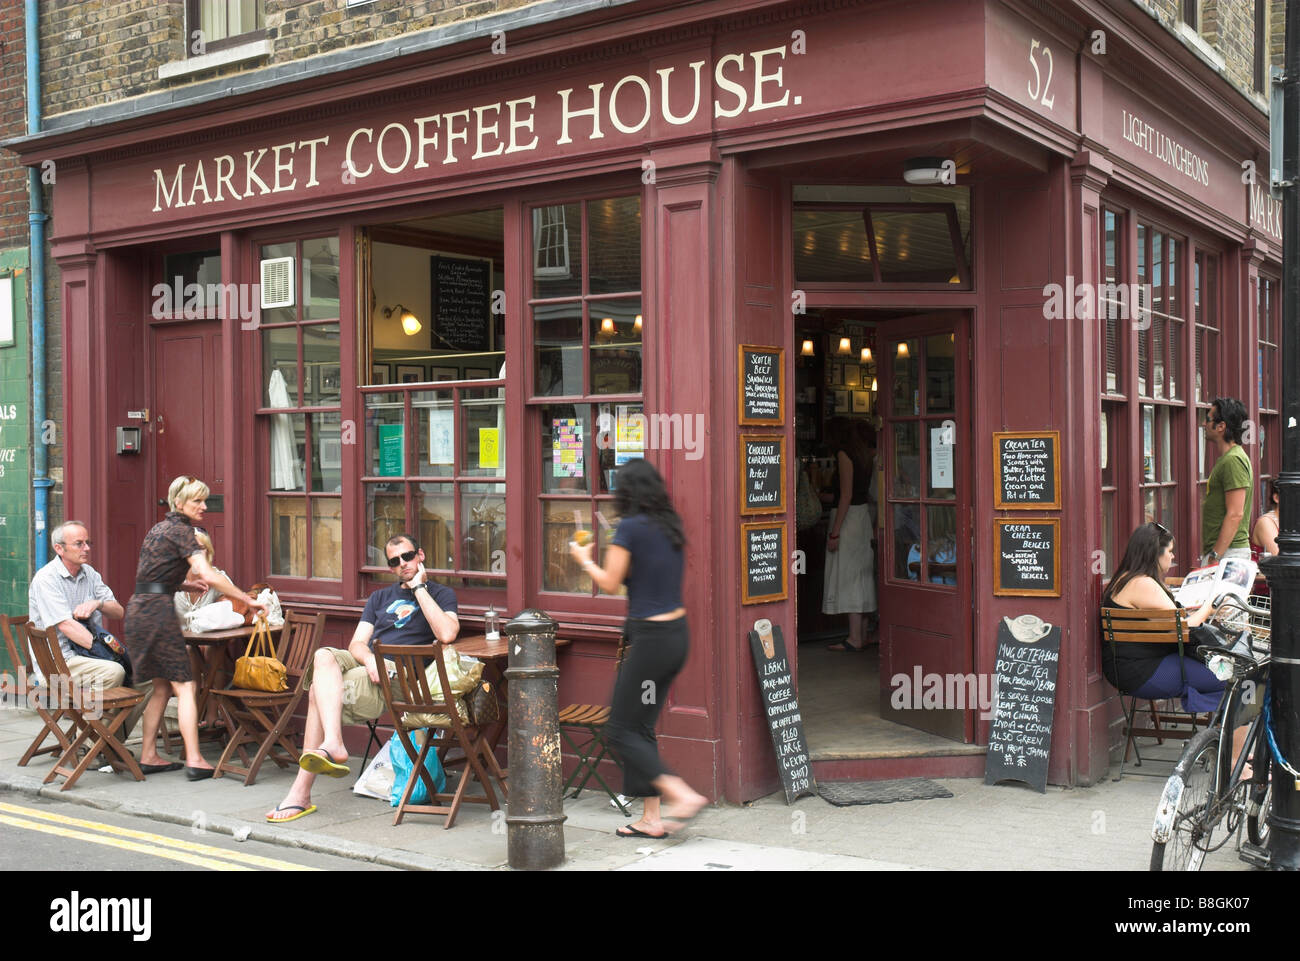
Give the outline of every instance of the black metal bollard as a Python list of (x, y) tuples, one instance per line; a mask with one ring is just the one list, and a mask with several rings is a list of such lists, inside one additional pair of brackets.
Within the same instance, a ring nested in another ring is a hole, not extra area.
[(508, 697), (509, 736), (508, 771), (509, 796), (507, 804), (508, 862), (512, 869), (538, 870), (556, 867), (564, 861), (561, 748), (558, 718), (558, 668), (556, 664), (556, 622), (541, 610), (531, 609), (522, 612), (502, 628), (510, 648), (506, 674)]

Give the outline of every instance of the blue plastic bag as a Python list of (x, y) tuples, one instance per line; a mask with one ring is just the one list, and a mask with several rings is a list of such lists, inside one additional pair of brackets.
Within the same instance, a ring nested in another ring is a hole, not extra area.
[[(412, 776), (414, 761), (410, 756), (400, 738), (395, 736), (391, 752), (391, 762), (395, 776), (390, 797), (390, 807), (397, 807), (406, 788), (408, 779)], [(442, 793), (446, 787), (446, 774), (438, 758), (436, 748), (430, 748), (425, 760), (425, 768), (429, 773), (438, 793)], [(408, 803), (424, 804), (429, 802), (429, 793), (424, 779), (416, 775), (417, 780)], [(416, 733), (412, 740), (418, 754), (430, 732), (426, 729)]]

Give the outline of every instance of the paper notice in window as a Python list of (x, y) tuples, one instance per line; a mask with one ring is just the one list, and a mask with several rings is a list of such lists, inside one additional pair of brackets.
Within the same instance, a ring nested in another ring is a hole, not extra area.
[(643, 457), (645, 441), (644, 435), (645, 419), (639, 408), (620, 404), (617, 408), (615, 457), (615, 466), (621, 466), (630, 460)]
[(449, 409), (444, 410), (430, 410), (429, 415), (430, 430), (429, 447), (429, 463), (437, 465), (450, 465), (454, 463), (454, 412)]
[(950, 489), (954, 487), (953, 474), (953, 429), (949, 426), (930, 429), (930, 455), (931, 477), (930, 485), (932, 489)]
[(479, 469), (496, 469), (499, 464), (499, 428), (479, 428)]
[(552, 451), (553, 477), (569, 477), (584, 478), (583, 443), (583, 425), (577, 418), (553, 418), (552, 423)]

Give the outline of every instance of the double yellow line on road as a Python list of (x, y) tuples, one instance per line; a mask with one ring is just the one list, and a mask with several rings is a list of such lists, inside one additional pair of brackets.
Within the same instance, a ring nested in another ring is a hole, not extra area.
[(318, 869), (298, 864), (225, 849), (103, 823), (80, 819), (0, 802), (0, 823), (89, 843), (93, 843), (181, 862), (193, 866), (222, 871), (247, 871), (256, 869), (294, 871), (313, 871)]

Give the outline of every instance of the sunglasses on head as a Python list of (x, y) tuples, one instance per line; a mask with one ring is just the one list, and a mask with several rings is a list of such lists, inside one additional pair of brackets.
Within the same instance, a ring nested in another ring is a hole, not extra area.
[(1152, 522), (1152, 526), (1163, 536), (1172, 537), (1171, 531), (1157, 522)]
[(411, 550), (396, 556), (388, 557), (387, 561), (389, 568), (396, 568), (399, 564), (409, 562), (415, 558), (418, 552), (417, 550)]

